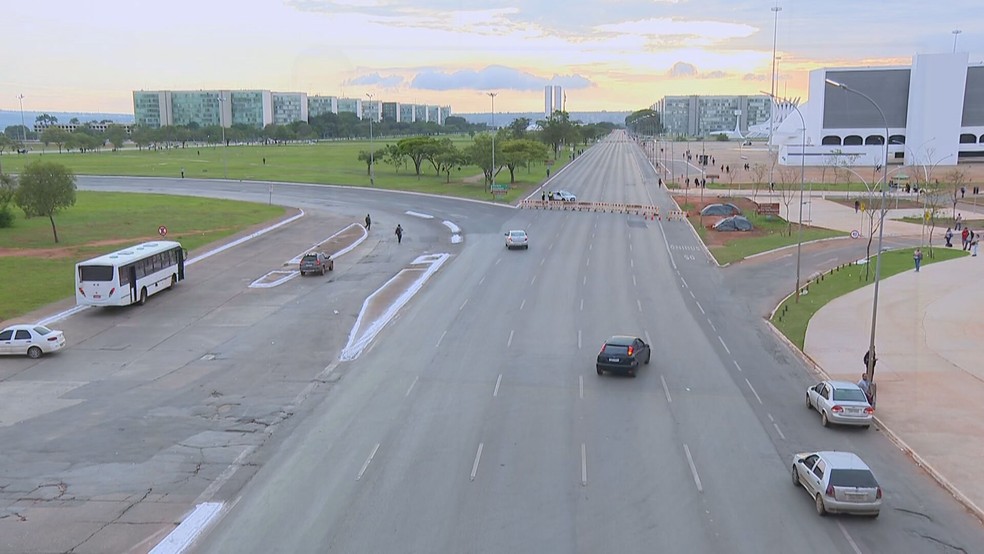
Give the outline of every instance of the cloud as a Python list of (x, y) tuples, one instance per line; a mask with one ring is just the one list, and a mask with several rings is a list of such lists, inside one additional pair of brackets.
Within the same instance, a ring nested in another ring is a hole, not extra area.
[(554, 84), (573, 89), (582, 89), (594, 86), (590, 80), (578, 74), (568, 75), (555, 75), (551, 78), (546, 78), (504, 66), (492, 65), (479, 70), (461, 70), (449, 72), (432, 69), (427, 69), (420, 72), (413, 78), (410, 87), (416, 89), (441, 91), (462, 89), (483, 90), (514, 90), (525, 91), (540, 90), (547, 85)]
[(702, 79), (719, 79), (728, 77), (728, 73), (721, 71), (712, 71), (707, 73), (701, 74), (699, 77)]
[(676, 62), (667, 73), (669, 77), (674, 78), (696, 77), (698, 74), (698, 70), (694, 65), (684, 62)]
[(743, 81), (769, 81), (769, 76), (762, 74), (749, 73), (742, 76)]
[(350, 79), (344, 82), (345, 85), (365, 85), (376, 86), (382, 88), (396, 88), (404, 84), (404, 78), (397, 75), (383, 76), (376, 72)]

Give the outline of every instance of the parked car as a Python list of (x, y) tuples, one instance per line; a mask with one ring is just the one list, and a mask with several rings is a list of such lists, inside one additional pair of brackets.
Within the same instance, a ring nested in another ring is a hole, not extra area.
[(299, 265), (299, 269), (302, 276), (310, 272), (315, 272), (324, 275), (329, 271), (333, 271), (333, 261), (330, 256), (322, 252), (311, 252), (304, 255), (301, 259)]
[(792, 466), (792, 481), (795, 486), (802, 486), (815, 501), (817, 513), (821, 516), (831, 513), (853, 513), (878, 517), (882, 501), (882, 490), (870, 468), (854, 453), (834, 451), (821, 451), (794, 454)]
[(31, 325), (22, 324), (9, 326), (0, 332), (0, 354), (13, 355), (26, 355), (33, 359), (40, 358), (43, 354), (52, 353), (64, 347), (66, 343), (63, 332), (59, 330), (53, 330), (41, 325)]
[(528, 241), (529, 241), (527, 233), (523, 230), (511, 230), (505, 233), (505, 245), (507, 249), (517, 248), (528, 249), (529, 246)]
[(646, 364), (650, 363), (651, 353), (650, 346), (641, 339), (637, 337), (617, 335), (610, 338), (604, 343), (597, 357), (596, 368), (598, 376), (607, 371), (624, 373), (631, 377), (635, 377), (640, 362)]
[(822, 425), (826, 427), (831, 423), (847, 425), (858, 425), (868, 429), (873, 420), (874, 408), (870, 405), (864, 392), (858, 385), (845, 381), (833, 381), (827, 380), (810, 387), (806, 390), (806, 404), (808, 408), (815, 409), (820, 413)]
[(561, 190), (552, 192), (552, 200), (558, 201), (569, 202), (576, 202), (577, 200), (575, 195), (567, 191)]

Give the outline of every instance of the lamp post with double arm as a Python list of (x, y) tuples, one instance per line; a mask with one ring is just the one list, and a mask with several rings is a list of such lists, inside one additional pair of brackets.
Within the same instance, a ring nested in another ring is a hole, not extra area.
[(372, 122), (374, 117), (373, 94), (371, 93), (366, 93), (366, 95), (369, 99), (369, 120), (370, 142), (370, 186), (374, 187), (374, 153), (373, 130)]

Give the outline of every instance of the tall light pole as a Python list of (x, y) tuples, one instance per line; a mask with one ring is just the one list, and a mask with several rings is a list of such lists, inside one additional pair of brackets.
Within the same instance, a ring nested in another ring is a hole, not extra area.
[[(19, 94), (18, 98), (20, 102), (20, 108), (22, 124), (22, 141), (26, 144), (27, 138), (26, 131), (27, 131), (25, 123), (23, 107), (23, 102), (24, 96), (23, 94)], [(26, 146), (24, 147), (26, 150)]]
[(884, 158), (884, 164), (881, 188), (881, 207), (875, 275), (874, 291), (872, 308), (871, 329), (866, 372), (866, 379), (870, 384), (873, 403), (876, 395), (876, 388), (874, 384), (875, 348), (876, 319), (880, 277), (881, 258), (884, 226), (884, 220), (886, 208), (887, 181), (889, 155), (888, 140), (890, 135), (887, 120), (883, 111), (874, 100), (864, 93), (850, 88), (846, 85), (830, 79), (825, 79), (826, 83), (830, 85), (860, 96), (870, 103), (878, 112), (882, 119), (885, 126), (885, 134), (884, 143), (885, 147)]
[(954, 36), (953, 51), (954, 54), (956, 52), (957, 42), (958, 35), (962, 33), (961, 29), (956, 29), (951, 32)]
[(227, 145), (225, 136), (224, 113), (224, 104), (225, 100), (224, 94), (220, 93), (218, 99), (220, 103), (220, 111), (219, 115), (223, 146), (222, 151), (222, 155), (224, 170), (224, 178), (228, 180), (227, 168), (226, 149)]
[[(796, 112), (801, 120), (802, 126), (801, 153), (801, 180), (799, 206), (798, 227), (797, 257), (796, 266), (796, 277), (795, 300), (798, 303), (800, 296), (801, 268), (801, 252), (803, 229), (803, 212), (805, 180), (805, 157), (806, 135), (806, 125), (804, 116), (798, 107), (789, 102)], [(777, 103), (777, 99), (775, 95), (770, 94), (773, 103)], [(784, 104), (789, 101), (784, 100)]]
[(779, 0), (776, 0), (776, 6), (769, 9), (774, 13), (774, 34), (772, 60), (771, 83), (770, 95), (772, 101), (770, 105), (771, 110), (770, 117), (769, 138), (768, 143), (770, 158), (770, 191), (774, 182), (774, 174), (775, 160), (772, 159), (773, 139), (776, 111), (775, 106), (776, 84), (776, 59), (778, 19), (779, 13), (782, 9), (779, 5)]
[(374, 153), (373, 130), (372, 122), (374, 117), (373, 94), (371, 93), (366, 93), (366, 95), (369, 99), (369, 120), (370, 142), (370, 186), (374, 187)]
[(492, 146), (491, 177), (491, 191), (494, 196), (495, 184), (495, 139), (494, 110), (494, 100), (497, 93), (495, 92), (488, 92), (487, 94), (491, 99), (491, 127), (492, 131), (491, 142)]

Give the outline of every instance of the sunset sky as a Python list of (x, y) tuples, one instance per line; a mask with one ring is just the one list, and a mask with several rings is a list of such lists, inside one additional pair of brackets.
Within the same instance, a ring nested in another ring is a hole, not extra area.
[(957, 48), (970, 53), (971, 64), (984, 60), (984, 13), (978, 0), (917, 1), (781, 0), (775, 27), (775, 0), (595, 0), (591, 1), (313, 0), (169, 0), (165, 2), (33, 0), (4, 4), (4, 52), (0, 57), (0, 109), (17, 110), (21, 93), (25, 110), (132, 113), (132, 90), (263, 89), (358, 97), (370, 93), (385, 101), (450, 105), (455, 113), (489, 111), (488, 91), (497, 91), (495, 111), (541, 111), (544, 84), (565, 86), (568, 111), (633, 110), (646, 107), (665, 95), (754, 94), (770, 88), (774, 30), (777, 34), (778, 94), (805, 99), (807, 72), (816, 67), (909, 64), (914, 53), (952, 52), (956, 28)]

